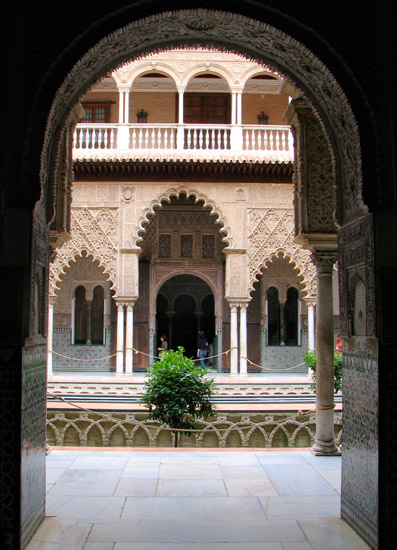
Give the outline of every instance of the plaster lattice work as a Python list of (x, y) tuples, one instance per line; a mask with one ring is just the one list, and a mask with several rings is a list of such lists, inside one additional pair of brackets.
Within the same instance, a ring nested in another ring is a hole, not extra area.
[(292, 209), (268, 208), (253, 208), (248, 211), (248, 223), (247, 252), (249, 259), (249, 278), (250, 290), (253, 289), (253, 284), (260, 271), (270, 261), (280, 256), (286, 257), (295, 265), (303, 278), (302, 283), (307, 297), (315, 296), (316, 290), (316, 271), (309, 252), (293, 242), (294, 236), (294, 215)]
[(114, 287), (116, 282), (117, 264), (118, 236), (118, 210), (109, 208), (72, 208), (71, 239), (58, 249), (54, 259), (50, 265), (50, 294), (55, 295), (57, 292), (61, 274), (65, 272), (65, 270), (73, 259), (81, 255), (84, 250), (99, 262), (99, 266), (104, 268), (105, 271)]

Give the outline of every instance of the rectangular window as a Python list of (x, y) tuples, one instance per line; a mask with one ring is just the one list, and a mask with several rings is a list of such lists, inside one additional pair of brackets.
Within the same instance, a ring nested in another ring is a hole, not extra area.
[(110, 123), (110, 117), (111, 103), (115, 102), (110, 101), (86, 102), (84, 101), (81, 103), (85, 114), (80, 123)]

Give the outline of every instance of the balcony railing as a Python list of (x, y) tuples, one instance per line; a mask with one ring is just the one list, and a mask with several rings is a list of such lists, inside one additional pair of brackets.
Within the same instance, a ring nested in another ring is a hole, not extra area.
[(112, 156), (117, 152), (120, 159), (145, 153), (146, 159), (149, 152), (177, 153), (181, 156), (188, 157), (189, 153), (202, 152), (201, 156), (212, 158), (229, 156), (262, 160), (289, 162), (293, 161), (293, 148), (292, 135), (288, 126), (264, 125), (223, 125), (163, 124), (78, 124), (75, 130), (73, 147), (75, 158), (84, 159)]

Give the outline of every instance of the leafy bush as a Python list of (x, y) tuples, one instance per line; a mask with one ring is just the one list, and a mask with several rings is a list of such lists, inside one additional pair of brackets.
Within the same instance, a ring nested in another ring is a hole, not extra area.
[[(145, 391), (141, 401), (148, 406), (150, 418), (176, 429), (194, 429), (196, 420), (200, 418), (204, 418), (213, 414), (213, 408), (211, 403), (213, 379), (207, 379), (203, 376), (207, 370), (203, 371), (200, 365), (196, 366), (193, 360), (184, 356), (184, 347), (179, 347), (177, 351), (169, 350), (162, 352), (161, 359), (148, 369), (148, 378), (145, 384)], [(177, 447), (178, 439), (178, 432), (175, 432), (175, 447)]]
[[(342, 353), (334, 353), (334, 390), (336, 394), (342, 390)], [(312, 350), (302, 351), (304, 357), (304, 361), (306, 364), (312, 371), (314, 382), (316, 381), (316, 351)], [(315, 390), (315, 383), (311, 385), (311, 388)]]

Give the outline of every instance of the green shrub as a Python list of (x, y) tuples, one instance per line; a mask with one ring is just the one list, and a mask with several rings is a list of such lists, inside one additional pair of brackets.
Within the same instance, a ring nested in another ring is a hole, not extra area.
[[(148, 369), (148, 378), (145, 384), (145, 391), (141, 401), (148, 406), (150, 418), (176, 429), (195, 429), (197, 419), (207, 417), (213, 414), (213, 408), (211, 403), (213, 380), (204, 378), (205, 370), (203, 371), (200, 365), (196, 366), (193, 360), (184, 356), (184, 347), (179, 347), (177, 351), (169, 350), (161, 353), (161, 360)], [(174, 432), (175, 436), (174, 440), (176, 448), (178, 441), (178, 432)]]
[[(342, 390), (342, 353), (334, 353), (334, 390), (336, 394)], [(312, 350), (302, 351), (304, 357), (304, 361), (309, 368), (311, 369), (314, 381), (316, 381), (316, 351)], [(311, 385), (311, 388), (315, 390), (315, 383)]]

